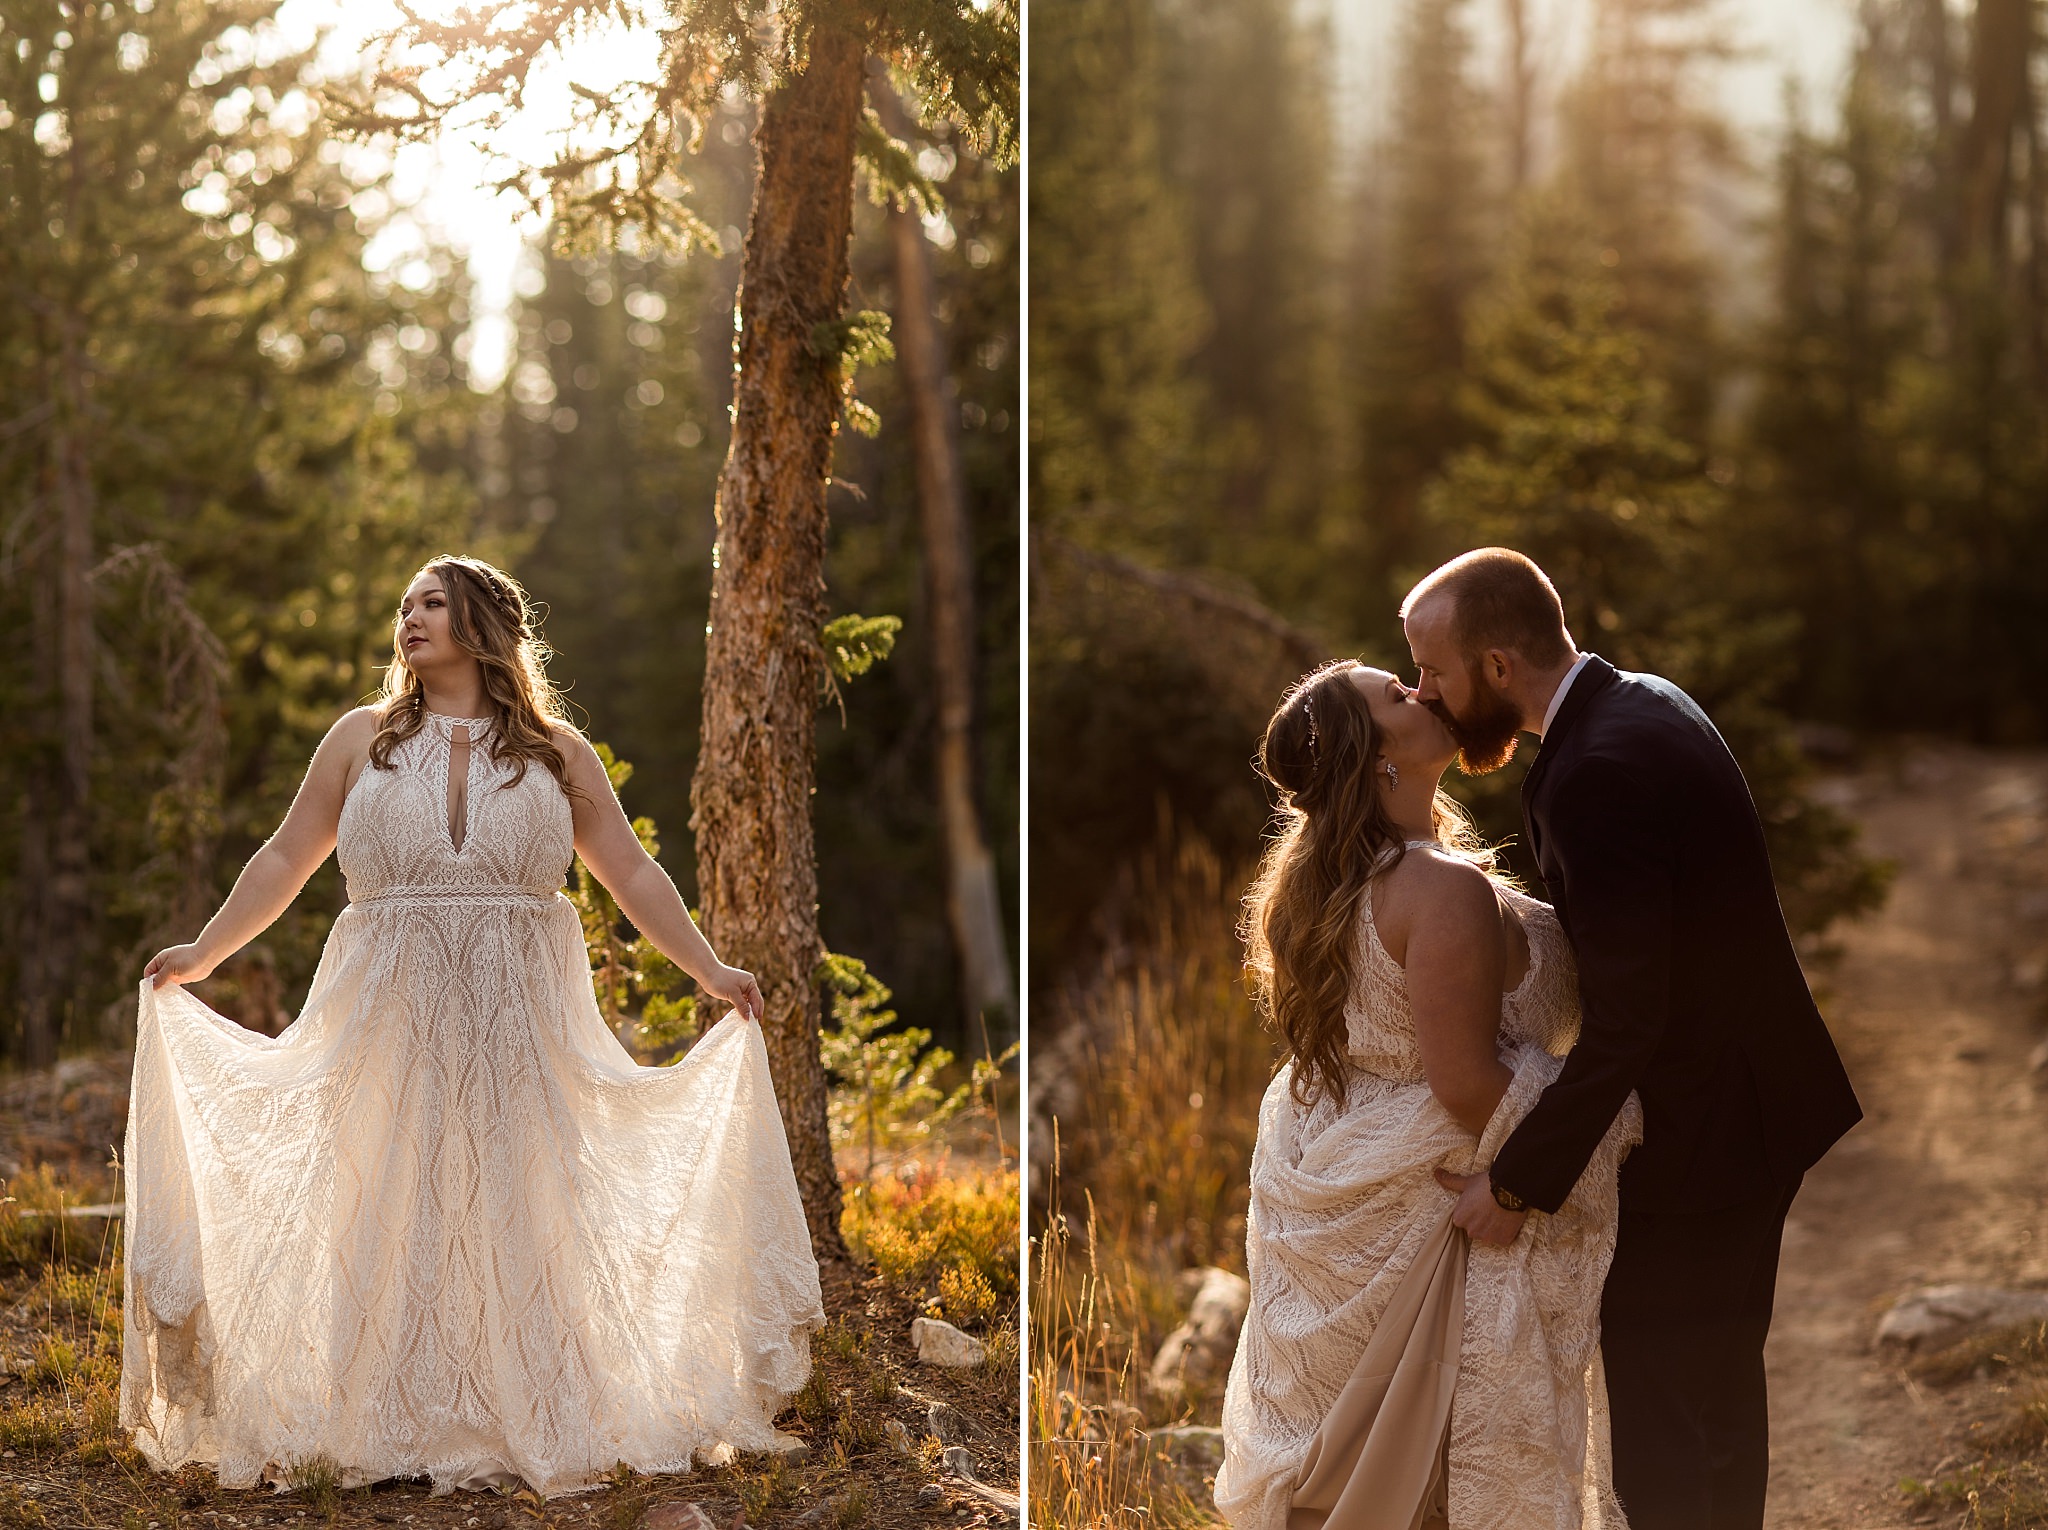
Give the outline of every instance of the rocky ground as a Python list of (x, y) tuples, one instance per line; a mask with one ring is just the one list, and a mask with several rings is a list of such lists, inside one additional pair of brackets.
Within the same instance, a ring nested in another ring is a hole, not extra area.
[(1770, 1530), (1874, 1530), (1927, 1522), (1937, 1511), (1900, 1490), (1904, 1479), (1933, 1480), (1973, 1459), (1977, 1437), (2016, 1405), (2006, 1380), (1994, 1372), (1944, 1388), (1916, 1378), (1899, 1352), (1873, 1342), (1880, 1316), (1909, 1289), (1944, 1282), (2048, 1289), (2048, 1068), (2042, 1067), (2048, 951), (2048, 753), (1996, 753), (1928, 744), (1894, 749), (1822, 787), (1864, 826), (1868, 849), (1897, 861), (1898, 878), (1882, 911), (1837, 933), (1838, 959), (1813, 968), (1817, 991), (1866, 1111), (1866, 1118), (1807, 1178), (1788, 1225), (1769, 1359), (1774, 1437)]

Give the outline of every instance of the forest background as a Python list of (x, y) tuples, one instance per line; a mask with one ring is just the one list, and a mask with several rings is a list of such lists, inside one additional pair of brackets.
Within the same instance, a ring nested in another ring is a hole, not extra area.
[[(9, 234), (0, 258), (0, 621), (15, 641), (0, 687), (0, 1059), (22, 1055), (25, 1016), (46, 1015), (67, 1049), (123, 1042), (141, 962), (155, 947), (191, 936), (283, 813), (321, 733), (379, 683), (397, 593), (427, 555), (471, 550), (511, 568), (547, 610), (543, 627), (576, 721), (635, 767), (621, 795), (659, 829), (660, 857), (694, 905), (689, 793), (699, 734), (718, 475), (729, 428), (734, 292), (755, 167), (753, 103), (730, 91), (687, 162), (696, 211), (721, 248), (677, 258), (646, 245), (576, 255), (531, 251), (514, 302), (515, 351), (503, 383), (479, 390), (466, 365), (476, 313), (462, 260), (434, 245), (372, 275), (363, 252), (399, 208), (385, 158), (343, 143), (316, 107), (268, 0), (136, 2), (90, 58), (47, 5), (0, 6), (0, 183)], [(839, 434), (827, 572), (832, 613), (902, 618), (894, 655), (821, 699), (816, 813), (823, 936), (894, 989), (899, 1013), (970, 1054), (1014, 1038), (1014, 1017), (973, 1024), (948, 930), (944, 847), (933, 761), (936, 712), (909, 412), (899, 369), (876, 353), (855, 381), (879, 431)], [(976, 629), (975, 786), (1001, 889), (1017, 886), (1017, 172), (994, 169), (940, 129), (914, 144), (946, 210), (925, 220), (972, 539)], [(330, 862), (284, 918), (209, 983), (208, 999), (246, 1023), (273, 1032), (295, 1013), (344, 890)], [(859, 200), (851, 308), (889, 311), (898, 298), (888, 213)], [(68, 723), (65, 623), (81, 623), (93, 658), (86, 737)]]
[[(1184, 1270), (1242, 1266), (1244, 1197), (1257, 1103), (1276, 1056), (1243, 994), (1233, 916), (1269, 811), (1249, 763), (1283, 685), (1319, 660), (1344, 653), (1412, 674), (1395, 610), (1415, 578), (1465, 548), (1503, 542), (1533, 555), (1555, 578), (1580, 646), (1672, 678), (1702, 702), (1736, 750), (1762, 810), (1788, 919), (1809, 954), (1839, 921), (1880, 904), (1890, 868), (1860, 850), (1854, 824), (1805, 790), (1816, 764), (1846, 760), (1867, 737), (1911, 733), (2003, 746), (2048, 737), (2039, 592), (2048, 586), (2048, 148), (2041, 15), (2032, 0), (1863, 0), (1835, 97), (1817, 101), (1788, 80), (1779, 127), (1759, 137), (1732, 127), (1719, 86), (1740, 39), (1715, 0), (1404, 0), (1385, 100), (1365, 109), (1337, 93), (1338, 31), (1325, 11), (1280, 0), (1039, 0), (1030, 13), (1030, 677), (1034, 1510), (1042, 1524), (1169, 1522), (1204, 1509), (1156, 1482), (1132, 1424), (1212, 1423), (1222, 1376), (1162, 1389), (1144, 1370), (1187, 1306)], [(1515, 834), (1528, 745), (1504, 772), (1447, 781), (1494, 838)]]

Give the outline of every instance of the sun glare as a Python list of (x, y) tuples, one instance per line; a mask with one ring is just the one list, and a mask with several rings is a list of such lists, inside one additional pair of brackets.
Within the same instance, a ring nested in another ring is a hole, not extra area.
[[(492, 189), (520, 169), (548, 164), (567, 148), (593, 146), (592, 135), (580, 121), (575, 86), (602, 94), (654, 73), (659, 39), (651, 28), (608, 23), (583, 32), (561, 55), (545, 59), (532, 78), (522, 107), (489, 132), (472, 120), (452, 125), (427, 143), (352, 147), (351, 161), (364, 168), (390, 166), (391, 215), (365, 255), (370, 269), (415, 286), (426, 279), (432, 246), (446, 246), (467, 257), (475, 308), (466, 359), (474, 386), (487, 389), (500, 383), (509, 364), (513, 337), (509, 316), (524, 246), (541, 232), (542, 222), (522, 196)], [(278, 27), (299, 47), (321, 38), (317, 69), (329, 78), (355, 74), (370, 41), (399, 23), (402, 13), (386, 0), (286, 0), (278, 15)], [(446, 21), (476, 7), (473, 0), (413, 0), (423, 18)]]

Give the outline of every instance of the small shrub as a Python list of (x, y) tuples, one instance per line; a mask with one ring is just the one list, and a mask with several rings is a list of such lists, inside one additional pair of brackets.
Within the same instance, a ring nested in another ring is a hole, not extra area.
[(831, 1386), (824, 1369), (814, 1367), (805, 1384), (792, 1401), (792, 1405), (799, 1416), (809, 1423), (816, 1425), (830, 1421), (833, 1413), (833, 1402)]
[(946, 1316), (950, 1321), (963, 1326), (979, 1325), (988, 1321), (997, 1311), (997, 1298), (989, 1282), (980, 1269), (964, 1263), (951, 1266), (941, 1273), (939, 1281), (939, 1298)]
[(886, 1368), (879, 1367), (869, 1373), (867, 1388), (870, 1399), (878, 1405), (886, 1405), (895, 1399), (899, 1391), (898, 1385), (894, 1377)]
[(5, 1485), (0, 1483), (0, 1526), (7, 1530), (47, 1530), (49, 1522), (40, 1504), (33, 1498), (17, 1493)]
[(90, 1269), (100, 1262), (109, 1236), (102, 1226), (93, 1223), (90, 1229), (61, 1214), (65, 1207), (83, 1204), (83, 1197), (63, 1185), (52, 1168), (44, 1164), (0, 1185), (0, 1271), (37, 1271), (53, 1265), (61, 1269)]
[(833, 1322), (819, 1334), (816, 1342), (828, 1357), (843, 1363), (850, 1363), (858, 1358), (866, 1346), (866, 1336), (842, 1319)]
[(26, 1307), (53, 1320), (60, 1319), (105, 1328), (111, 1323), (116, 1339), (119, 1331), (118, 1277), (111, 1288), (104, 1268), (84, 1269), (50, 1264), (23, 1301)]
[(840, 1530), (851, 1530), (865, 1523), (871, 1510), (872, 1502), (871, 1490), (864, 1479), (856, 1479), (850, 1482), (835, 1511), (835, 1521)]
[(64, 1412), (58, 1402), (46, 1397), (31, 1397), (0, 1413), (0, 1446), (38, 1454), (58, 1448), (64, 1440), (67, 1422)]
[(832, 953), (817, 968), (817, 978), (828, 991), (835, 1027), (820, 1032), (822, 1061), (834, 1080), (827, 1111), (835, 1149), (864, 1149), (866, 1179), (873, 1180), (879, 1155), (932, 1141), (935, 1133), (967, 1107), (975, 1086), (971, 1083), (946, 1093), (933, 1080), (954, 1061), (952, 1052), (931, 1045), (931, 1032), (917, 1027), (895, 1029), (897, 1013), (886, 1007), (892, 992), (857, 959)]
[(850, 1392), (842, 1397), (842, 1407), (835, 1430), (835, 1439), (849, 1458), (872, 1450), (880, 1446), (886, 1439), (885, 1428), (879, 1416), (872, 1412), (853, 1408)]
[(889, 1178), (849, 1187), (842, 1227), (850, 1243), (890, 1282), (914, 1289), (933, 1285), (950, 1267), (978, 1273), (999, 1304), (1014, 1299), (1019, 1289), (1018, 1268), (1019, 1179), (1014, 1170), (954, 1179), (930, 1170), (909, 1179)]
[(78, 1456), (83, 1463), (92, 1464), (115, 1459), (126, 1445), (125, 1432), (120, 1428), (118, 1382), (112, 1381), (96, 1381), (84, 1400), (84, 1428)]
[(800, 1485), (799, 1478), (784, 1458), (777, 1456), (770, 1459), (765, 1468), (757, 1471), (741, 1467), (737, 1487), (743, 1517), (750, 1521), (764, 1517), (772, 1510), (788, 1507), (795, 1502)]
[(27, 1375), (30, 1386), (47, 1386), (60, 1384), (69, 1380), (77, 1374), (80, 1368), (80, 1358), (76, 1349), (66, 1338), (56, 1334), (46, 1334), (35, 1351), (32, 1370)]

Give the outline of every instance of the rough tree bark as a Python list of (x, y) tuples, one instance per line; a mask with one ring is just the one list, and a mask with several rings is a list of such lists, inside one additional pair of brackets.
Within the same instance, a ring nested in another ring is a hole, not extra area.
[(822, 25), (812, 33), (804, 70), (767, 96), (756, 135), (760, 166), (742, 264), (732, 435), (720, 482), (700, 756), (691, 791), (704, 928), (723, 959), (755, 972), (766, 1000), (764, 1036), (814, 1248), (822, 1258), (844, 1258), (841, 1193), (831, 1151), (819, 1038), (817, 885), (811, 805), (816, 717), (824, 675), (826, 500), (834, 434), (842, 403), (839, 360), (823, 336), (842, 313), (849, 272), (855, 141), (860, 112), (864, 49), (846, 33)]
[[(898, 204), (889, 213), (897, 298), (891, 323), (898, 368), (907, 396), (913, 438), (937, 712), (935, 767), (947, 868), (947, 912), (963, 982), (969, 1032), (991, 1011), (1014, 1015), (1015, 997), (993, 857), (983, 832), (975, 787), (974, 673), (975, 633), (972, 544), (948, 397), (945, 349), (937, 321), (929, 250), (920, 219), (908, 206)], [(913, 127), (882, 66), (872, 65), (868, 90), (883, 126), (893, 138), (909, 141)]]

